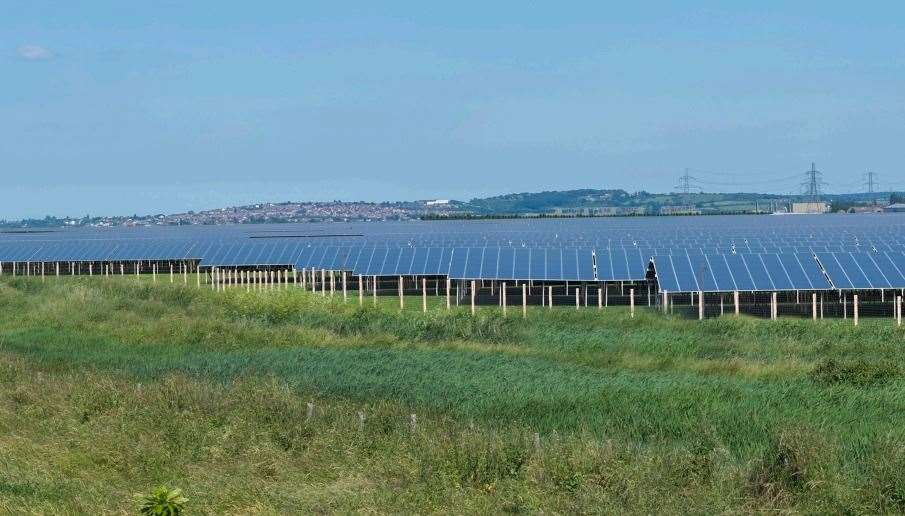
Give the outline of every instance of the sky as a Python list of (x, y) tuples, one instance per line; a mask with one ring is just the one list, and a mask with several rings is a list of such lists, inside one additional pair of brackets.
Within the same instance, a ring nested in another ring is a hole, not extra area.
[(898, 1), (859, 3), (829, 1), (637, 2), (355, 2), (91, 1), (0, 0), (0, 218), (167, 213), (269, 201), (463, 199), (514, 192), (586, 188), (673, 191), (686, 168), (704, 191), (800, 192), (805, 170), (815, 161), (830, 193), (861, 191), (864, 172), (877, 172), (881, 189), (905, 189), (905, 23), (905, 3)]

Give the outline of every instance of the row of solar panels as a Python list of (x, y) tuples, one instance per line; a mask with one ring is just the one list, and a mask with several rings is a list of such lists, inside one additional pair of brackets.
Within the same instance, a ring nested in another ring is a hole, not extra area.
[(698, 249), (657, 251), (637, 249), (454, 247), (363, 247), (311, 245), (296, 241), (226, 244), (157, 240), (119, 243), (105, 241), (53, 242), (30, 246), (0, 244), (0, 261), (124, 261), (147, 260), (200, 260), (203, 266), (221, 266), (285, 265), (294, 267), (349, 271), (354, 274), (375, 275), (443, 275), (455, 279), (497, 279), (603, 281), (636, 281), (645, 279), (649, 264), (653, 262), (660, 288), (667, 291), (719, 291), (905, 288), (905, 254), (901, 251), (865, 252), (812, 252), (731, 253)]
[(905, 288), (905, 253), (900, 252), (860, 253), (809, 253), (725, 254), (702, 254), (694, 253), (653, 256), (660, 291), (756, 291), (794, 290), (853, 289)]
[[(135, 239), (126, 241), (100, 240), (25, 242), (0, 242), (0, 261), (47, 261), (123, 261), (146, 260), (201, 260), (203, 264), (293, 264), (307, 253), (328, 252), (343, 246), (331, 245), (325, 242), (296, 239), (262, 240), (246, 240), (231, 242), (222, 242), (209, 240), (193, 241), (166, 239)], [(602, 246), (552, 246), (552, 248), (582, 248), (612, 250), (625, 249), (648, 256), (693, 253), (717, 254), (732, 253), (824, 253), (905, 251), (905, 245), (866, 246), (854, 247), (820, 245), (798, 246), (744, 246), (706, 245), (668, 246), (620, 245), (614, 241)], [(543, 250), (543, 247), (523, 247), (456, 245), (416, 246), (402, 245), (394, 246), (385, 244), (370, 246), (356, 244), (344, 247), (372, 248), (405, 248), (434, 247), (441, 248), (476, 247)]]

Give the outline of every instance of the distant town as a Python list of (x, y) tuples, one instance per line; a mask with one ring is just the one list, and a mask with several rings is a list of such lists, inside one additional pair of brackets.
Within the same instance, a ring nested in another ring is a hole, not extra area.
[(581, 217), (796, 213), (865, 213), (889, 211), (905, 211), (905, 194), (886, 192), (823, 195), (819, 200), (805, 195), (781, 195), (750, 193), (656, 193), (585, 189), (512, 194), (462, 201), (443, 199), (391, 202), (273, 202), (171, 214), (65, 217), (0, 221), (0, 228), (28, 228), (78, 226), (220, 225), (229, 224), (326, 222), (461, 218), (533, 217)]

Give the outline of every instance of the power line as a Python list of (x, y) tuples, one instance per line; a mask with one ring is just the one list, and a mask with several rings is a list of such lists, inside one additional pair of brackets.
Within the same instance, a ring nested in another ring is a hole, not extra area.
[(876, 180), (879, 175), (874, 172), (869, 171), (864, 174), (864, 185), (867, 189), (867, 193), (872, 194), (876, 192), (877, 182)]
[(681, 191), (686, 196), (690, 194), (692, 189), (699, 189), (698, 187), (692, 184), (693, 181), (697, 181), (697, 179), (689, 174), (689, 171), (686, 167), (684, 174), (679, 178), (680, 184), (675, 186), (675, 188)]
[(812, 202), (819, 202), (822, 188), (825, 184), (822, 179), (822, 173), (817, 170), (815, 165), (812, 161), (811, 169), (805, 172), (806, 179), (802, 184), (804, 195), (808, 196)]

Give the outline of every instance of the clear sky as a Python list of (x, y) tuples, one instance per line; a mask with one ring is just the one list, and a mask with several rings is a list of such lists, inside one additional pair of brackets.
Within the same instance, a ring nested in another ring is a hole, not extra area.
[(883, 188), (905, 188), (905, 2), (735, 2), (328, 2), (121, 1), (0, 0), (0, 218), (53, 215), (95, 215), (170, 212), (260, 201), (467, 198), (500, 193), (586, 187), (669, 192), (687, 167), (707, 191), (799, 192), (804, 170), (815, 160), (831, 191), (859, 191), (863, 172), (877, 171)]

